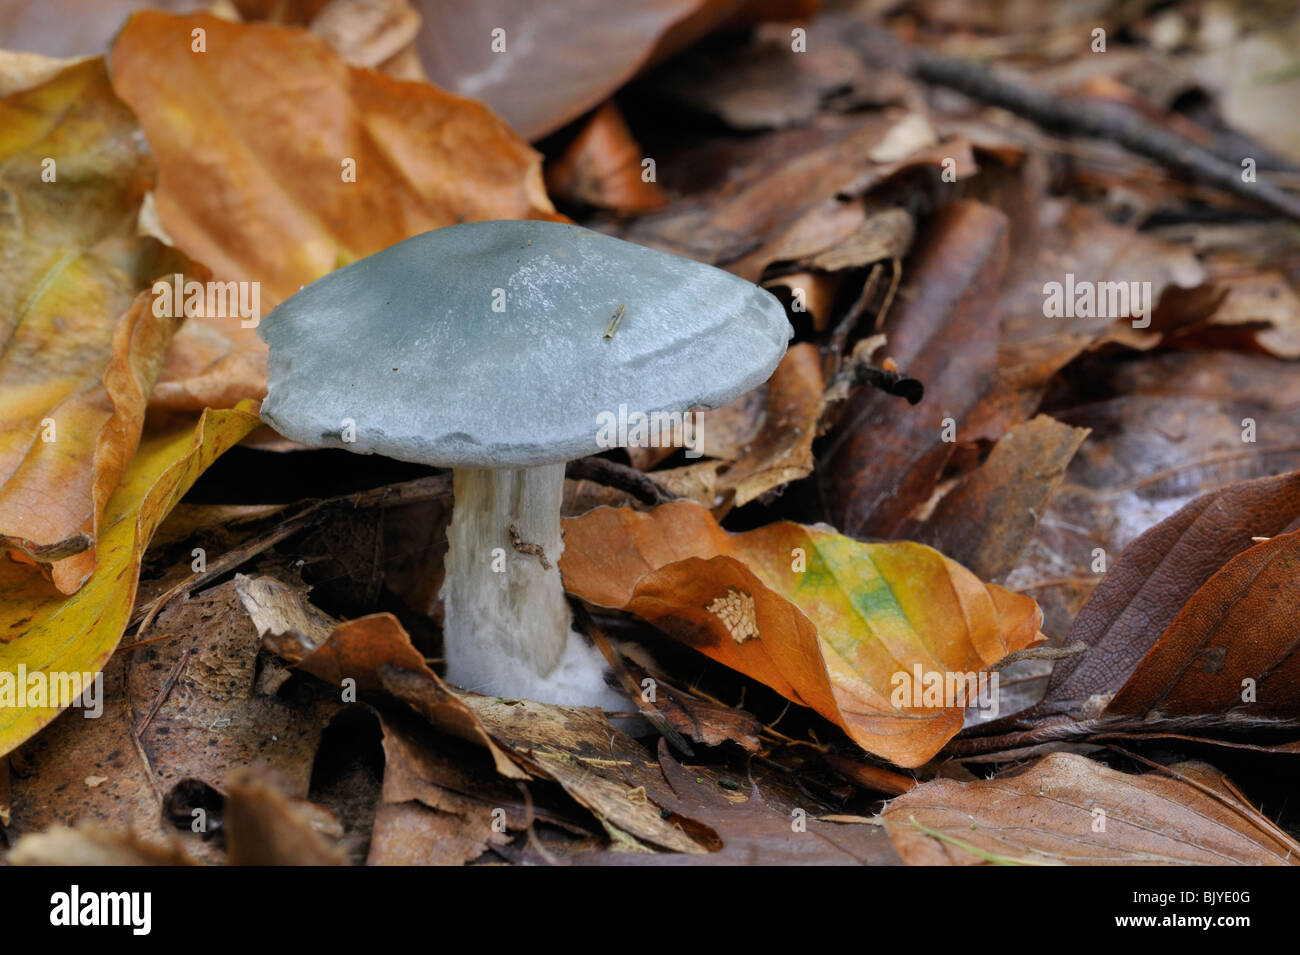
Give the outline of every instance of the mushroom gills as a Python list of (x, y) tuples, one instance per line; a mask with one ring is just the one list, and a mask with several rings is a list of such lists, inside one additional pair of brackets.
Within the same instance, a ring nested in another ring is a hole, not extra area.
[[(560, 521), (565, 465), (561, 463), (523, 469), (454, 469), (454, 506), (445, 565), (446, 575), (440, 594), (444, 602), (444, 640), (448, 679), (459, 686), (486, 695), (619, 710), (629, 708), (625, 700), (605, 683), (607, 666), (599, 650), (571, 629), (571, 616), (558, 566), (563, 547)], [(517, 541), (536, 546), (517, 550)]]

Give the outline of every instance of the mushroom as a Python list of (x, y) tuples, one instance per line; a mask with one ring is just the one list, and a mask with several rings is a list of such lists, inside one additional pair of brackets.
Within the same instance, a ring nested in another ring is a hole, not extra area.
[(336, 447), (453, 469), (454, 503), (442, 591), (447, 678), (466, 689), (503, 697), (621, 708), (626, 704), (604, 681), (605, 661), (591, 643), (574, 634), (558, 566), (562, 550), (561, 507), (565, 462), (645, 437), (694, 408), (716, 407), (765, 382), (783, 355), (792, 331), (783, 308), (769, 292), (724, 271), (571, 225), (537, 221), (488, 221), (453, 226), (422, 234), (331, 273), (281, 303), (259, 326), (269, 349), (269, 386), (261, 417), (282, 435), (306, 445)]

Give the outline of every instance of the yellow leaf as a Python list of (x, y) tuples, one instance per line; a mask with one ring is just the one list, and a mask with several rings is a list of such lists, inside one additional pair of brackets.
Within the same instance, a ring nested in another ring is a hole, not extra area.
[(35, 682), (52, 687), (62, 675), (99, 673), (115, 649), (127, 624), (135, 598), (142, 555), (156, 527), (197, 478), (219, 456), (260, 423), (250, 401), (231, 411), (206, 411), (196, 426), (190, 424), (145, 437), (108, 504), (101, 527), (98, 567), (79, 593), (67, 599), (51, 596), (43, 579), (29, 566), (10, 561), (0, 564), (0, 755), (8, 753), (55, 718), (61, 706), (20, 706), (5, 698), (5, 689), (15, 693), (19, 675), (43, 674)]
[(55, 586), (64, 593), (74, 593), (94, 570), (98, 521), (139, 440), (147, 400), (178, 320), (152, 312), (148, 290), (156, 277), (193, 269), (180, 255), (157, 240), (133, 234), (136, 216), (154, 170), (130, 110), (113, 95), (103, 59), (81, 61), (40, 84), (0, 100), (0, 395), (0, 550), (12, 548), (49, 567)]
[[(592, 603), (634, 612), (682, 642), (836, 722), (864, 749), (911, 768), (931, 759), (962, 727), (964, 706), (993, 703), (990, 678), (978, 674), (1010, 653), (1040, 641), (1041, 612), (1032, 599), (986, 583), (930, 547), (909, 542), (861, 543), (824, 527), (781, 522), (734, 536), (721, 528), (705, 508), (690, 502), (674, 502), (648, 513), (603, 507), (564, 522), (565, 550), (560, 564), (567, 590)], [(943, 681), (938, 693), (930, 695), (936, 679)]]

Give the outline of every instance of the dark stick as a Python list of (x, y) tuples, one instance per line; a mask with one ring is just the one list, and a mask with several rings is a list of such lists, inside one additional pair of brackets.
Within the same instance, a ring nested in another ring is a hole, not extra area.
[(639, 470), (605, 458), (591, 456), (567, 462), (566, 477), (577, 480), (586, 480), (627, 492), (645, 504), (656, 505), (678, 499), (676, 494), (654, 481), (652, 477)]
[(1200, 145), (1161, 128), (1129, 112), (1084, 101), (1067, 99), (1052, 93), (1034, 89), (997, 74), (982, 65), (917, 49), (902, 51), (897, 37), (879, 30), (863, 29), (850, 38), (860, 54), (871, 64), (894, 63), (926, 83), (955, 89), (973, 98), (1023, 116), (1043, 128), (1062, 133), (1082, 134), (1118, 143), (1131, 152), (1188, 175), (1192, 179), (1264, 205), (1292, 219), (1300, 220), (1300, 198), (1266, 181), (1244, 182), (1239, 169)]

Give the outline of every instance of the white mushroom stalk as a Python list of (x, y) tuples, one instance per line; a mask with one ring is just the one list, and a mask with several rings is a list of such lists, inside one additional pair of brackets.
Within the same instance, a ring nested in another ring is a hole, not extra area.
[(450, 681), (486, 695), (628, 709), (628, 704), (607, 685), (604, 657), (584, 636), (573, 633), (559, 568), (563, 546), (560, 522), (564, 464), (610, 447), (603, 419), (670, 414), (720, 405), (766, 381), (784, 354), (792, 331), (783, 308), (770, 293), (724, 271), (567, 224), (531, 221), (495, 221), (456, 225), (407, 240), (314, 281), (262, 320), (258, 333), (269, 343), (268, 392), (260, 414), (269, 425), (295, 441), (453, 469), (455, 498), (443, 588), (445, 653)]
[(440, 594), (444, 602), (444, 640), (448, 679), (459, 686), (485, 694), (619, 708), (621, 698), (604, 684), (604, 660), (596, 649), (571, 632), (571, 616), (557, 564), (562, 553), (561, 510), (565, 465), (561, 463), (521, 469), (454, 469), (454, 515), (449, 529), (444, 584)]

